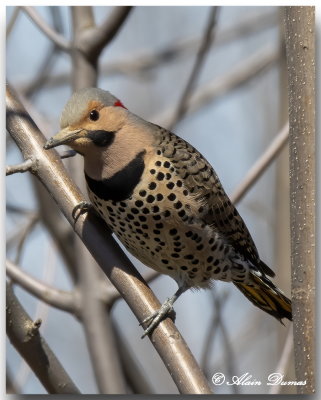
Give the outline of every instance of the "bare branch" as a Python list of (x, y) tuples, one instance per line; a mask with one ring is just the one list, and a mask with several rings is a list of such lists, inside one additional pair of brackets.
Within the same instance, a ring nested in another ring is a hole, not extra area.
[(291, 245), (292, 287), (292, 298), (294, 337), (294, 348), (296, 375), (298, 381), (306, 381), (306, 385), (301, 385), (297, 387), (299, 394), (311, 394), (315, 392), (315, 360), (316, 356), (315, 347), (315, 11), (314, 7), (304, 6), (306, 7), (285, 7), (285, 35), (288, 76), (289, 98), (289, 114), (290, 132), (289, 137), (290, 159), (290, 211)]
[[(253, 55), (249, 57), (244, 61), (240, 62), (231, 70), (222, 76), (217, 77), (217, 78), (196, 90), (192, 95), (188, 103), (188, 108), (185, 117), (195, 112), (225, 95), (249, 82), (251, 80), (267, 69), (275, 64), (279, 57), (279, 49), (272, 49), (269, 45), (266, 49), (260, 50)], [(151, 119), (160, 125), (166, 127), (172, 125), (174, 118), (173, 110), (175, 109), (175, 105), (170, 105), (167, 109), (160, 114), (153, 117)]]
[(219, 300), (213, 309), (212, 319), (210, 326), (207, 331), (207, 334), (204, 341), (200, 364), (203, 370), (207, 371), (212, 348), (214, 343), (214, 339), (217, 332), (220, 321), (220, 314), (223, 308), (226, 303), (226, 300), (228, 296), (228, 292), (224, 291), (221, 296)]
[(30, 18), (36, 25), (47, 37), (49, 39), (59, 48), (64, 51), (70, 52), (71, 48), (71, 44), (64, 36), (60, 34), (55, 30), (51, 28), (41, 16), (37, 12), (34, 7), (26, 6), (21, 6), (22, 9)]
[[(293, 327), (289, 326), (288, 334), (287, 335), (280, 358), (278, 364), (276, 368), (273, 372), (281, 374), (283, 377), (286, 373), (286, 372), (290, 357), (291, 357), (293, 349)], [(268, 394), (279, 394), (283, 386), (281, 385), (273, 385), (270, 390)]]
[(26, 225), (22, 231), (20, 231), (20, 237), (18, 242), (16, 255), (15, 260), (17, 264), (20, 260), (21, 256), (24, 245), (29, 235), (33, 230), (36, 225), (39, 221), (39, 216), (38, 214), (34, 214), (30, 216), (29, 220)]
[(79, 394), (79, 390), (72, 381), (46, 342), (41, 336), (39, 332), (40, 320), (33, 322), (22, 307), (19, 301), (15, 295), (10, 284), (6, 283), (6, 323), (8, 336), (11, 342), (16, 349), (26, 361), (49, 393), (56, 394)]
[(117, 340), (117, 346), (121, 357), (123, 370), (126, 377), (126, 381), (132, 389), (134, 393), (140, 395), (149, 394), (149, 395), (153, 394), (153, 390), (148, 378), (142, 369), (140, 364), (137, 360), (135, 356), (135, 349), (133, 349), (127, 341), (127, 339), (123, 336), (121, 332), (114, 323), (115, 336)]
[(21, 9), (20, 8), (19, 6), (16, 6), (12, 14), (11, 18), (6, 27), (6, 38), (7, 40), (9, 36), (12, 31), (13, 28), (16, 23), (17, 19)]
[(131, 6), (115, 6), (111, 13), (101, 25), (92, 29), (87, 32), (85, 30), (83, 37), (83, 41), (80, 48), (84, 49), (87, 54), (95, 55), (95, 58), (97, 58), (101, 52), (112, 40), (118, 32), (127, 18), (132, 8)]
[(269, 166), (274, 160), (287, 143), (289, 135), (289, 126), (287, 122), (286, 124), (274, 139), (270, 145), (250, 169), (245, 177), (230, 197), (232, 202), (235, 204), (239, 202), (260, 177)]
[(194, 65), (191, 73), (184, 90), (178, 103), (178, 105), (171, 123), (168, 129), (172, 129), (175, 124), (183, 117), (186, 112), (188, 106), (188, 102), (190, 97), (199, 75), (203, 66), (210, 47), (213, 41), (214, 37), (213, 33), (217, 23), (218, 6), (213, 6), (210, 10), (210, 14), (206, 29), (198, 51)]
[(16, 265), (10, 261), (6, 259), (6, 270), (8, 275), (14, 282), (18, 284), (30, 293), (39, 299), (54, 307), (64, 311), (72, 313), (77, 314), (76, 308), (76, 302), (74, 293), (56, 289), (32, 277)]
[(29, 216), (33, 215), (36, 213), (32, 210), (28, 209), (18, 206), (17, 206), (13, 204), (7, 203), (6, 206), (6, 211), (10, 213), (14, 213), (22, 215)]
[[(199, 48), (202, 38), (189, 38), (174, 42), (168, 43), (165, 47), (152, 53), (143, 51), (139, 52), (135, 51), (135, 58), (129, 57), (126, 59), (113, 62), (109, 62), (101, 66), (101, 73), (109, 77), (120, 74), (129, 75), (137, 75), (146, 76), (146, 71), (162, 66), (164, 64), (177, 60), (182, 57), (194, 54), (196, 49)], [(273, 12), (264, 13), (249, 17), (230, 27), (223, 28), (215, 34), (215, 49), (236, 40), (240, 40), (253, 34), (272, 27), (277, 21), (277, 13)], [(66, 84), (70, 82), (71, 74), (62, 73), (56, 75), (50, 76), (41, 88), (51, 87), (55, 87)], [(18, 86), (20, 91), (24, 93), (28, 87), (28, 83), (21, 82)]]
[[(59, 49), (55, 43), (50, 43), (50, 45), (46, 52), (40, 65), (34, 72), (34, 76), (33, 79), (29, 80), (28, 84), (24, 93), (25, 96), (30, 98), (33, 95), (43, 86), (53, 68), (59, 52)], [(50, 12), (52, 19), (53, 29), (59, 34), (63, 34), (63, 26), (61, 16), (60, 7), (54, 6), (49, 6), (48, 9)]]
[[(12, 91), (8, 86), (6, 99), (7, 109), (7, 128), (26, 158), (30, 157), (30, 154), (36, 154), (39, 158), (39, 166), (37, 170), (37, 176), (56, 201), (70, 224), (74, 227), (75, 231), (90, 251), (101, 268), (122, 295), (140, 322), (159, 308), (160, 304), (142, 278), (121, 249), (110, 235), (106, 234), (106, 226), (100, 219), (91, 213), (80, 215), (76, 223), (71, 216), (74, 209), (84, 198), (68, 176), (55, 150), (47, 151), (43, 150), (45, 139), (30, 119), (20, 102), (13, 95)], [(166, 318), (154, 331), (150, 336), (152, 343), (158, 352), (181, 393), (211, 393), (209, 385), (188, 347), (171, 320)]]
[[(81, 294), (81, 317), (86, 336), (86, 339), (97, 383), (100, 393), (105, 394), (126, 394), (126, 386), (122, 370), (120, 358), (109, 313), (106, 310), (106, 306), (99, 295), (93, 295), (93, 293), (98, 293), (100, 278), (100, 270), (88, 251), (81, 241), (77, 237), (76, 242), (77, 261), (79, 278), (78, 286)], [(109, 360), (113, 360), (112, 364)]]
[[(109, 308), (113, 306), (116, 301), (122, 298), (121, 294), (116, 290), (114, 286), (109, 285), (108, 287), (104, 284), (105, 285), (101, 288), (102, 292), (102, 298), (104, 298), (104, 301)], [(157, 278), (161, 276), (159, 272), (152, 270), (147, 273), (149, 274), (144, 275), (144, 279), (146, 283), (150, 283), (156, 279)]]
[(35, 165), (35, 160), (33, 159), (28, 159), (22, 163), (6, 167), (6, 176), (18, 173), (23, 173), (28, 171), (34, 167)]
[(6, 394), (18, 394), (19, 392), (19, 391), (16, 385), (13, 381), (11, 372), (9, 369), (8, 364), (6, 367)]

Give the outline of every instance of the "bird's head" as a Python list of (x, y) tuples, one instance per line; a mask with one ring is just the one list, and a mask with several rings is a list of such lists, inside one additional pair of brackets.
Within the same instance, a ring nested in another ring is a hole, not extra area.
[(44, 147), (46, 149), (50, 149), (57, 146), (65, 144), (84, 155), (92, 148), (96, 147), (107, 147), (113, 142), (116, 133), (121, 129), (125, 122), (126, 118), (127, 110), (124, 106), (118, 99), (108, 92), (97, 88), (85, 88), (74, 93), (67, 103), (62, 113), (60, 123), (61, 131), (47, 141)]
[(85, 160), (85, 171), (87, 175), (97, 179), (105, 178), (112, 175), (123, 168), (142, 151), (146, 153), (147, 147), (153, 143), (153, 132), (152, 125), (131, 113), (127, 109), (118, 99), (108, 92), (97, 88), (87, 88), (75, 92), (67, 103), (62, 113), (60, 125), (62, 130), (48, 140), (44, 146), (45, 150), (64, 144), (69, 146), (83, 156)]

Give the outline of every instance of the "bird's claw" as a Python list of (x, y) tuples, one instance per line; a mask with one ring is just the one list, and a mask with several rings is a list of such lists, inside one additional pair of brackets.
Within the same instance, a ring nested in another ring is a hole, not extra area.
[(172, 302), (170, 300), (172, 299), (167, 299), (161, 307), (161, 308), (143, 320), (139, 325), (142, 326), (143, 324), (147, 324), (147, 328), (145, 329), (143, 334), (141, 338), (143, 339), (146, 336), (154, 330), (158, 325), (161, 321), (167, 317), (170, 317), (175, 321), (176, 314), (175, 313)]
[[(75, 221), (76, 222), (80, 215), (87, 212), (93, 207), (92, 204), (85, 201), (81, 201), (80, 203), (75, 206), (72, 212), (72, 217)], [(77, 211), (79, 213), (76, 215)]]

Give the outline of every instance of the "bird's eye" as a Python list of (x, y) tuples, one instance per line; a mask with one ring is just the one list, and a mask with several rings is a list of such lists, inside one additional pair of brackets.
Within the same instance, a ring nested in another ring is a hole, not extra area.
[(89, 115), (90, 120), (95, 121), (97, 121), (99, 118), (99, 112), (96, 110), (92, 110)]

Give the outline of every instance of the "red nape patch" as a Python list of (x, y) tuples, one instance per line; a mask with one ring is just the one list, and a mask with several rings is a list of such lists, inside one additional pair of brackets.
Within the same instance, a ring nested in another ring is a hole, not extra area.
[(119, 107), (123, 107), (121, 108), (127, 109), (122, 103), (120, 100), (117, 100), (114, 104), (114, 106)]

